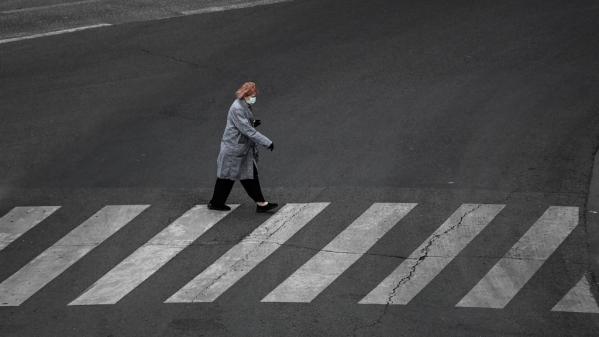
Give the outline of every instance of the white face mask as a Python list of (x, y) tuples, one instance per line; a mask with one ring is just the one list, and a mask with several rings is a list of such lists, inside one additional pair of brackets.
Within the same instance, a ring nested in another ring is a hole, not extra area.
[(250, 104), (255, 104), (256, 100), (256, 99), (255, 95), (254, 97), (248, 97), (246, 100), (247, 103)]

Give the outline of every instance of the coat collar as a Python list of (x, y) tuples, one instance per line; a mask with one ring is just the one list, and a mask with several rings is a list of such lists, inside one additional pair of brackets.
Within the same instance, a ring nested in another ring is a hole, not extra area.
[(250, 111), (251, 112), (252, 110), (251, 105), (244, 100), (246, 99), (240, 98), (238, 100), (240, 105), (244, 108)]

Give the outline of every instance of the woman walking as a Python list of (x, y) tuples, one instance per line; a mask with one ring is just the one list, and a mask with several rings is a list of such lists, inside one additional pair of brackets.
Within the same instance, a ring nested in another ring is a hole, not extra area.
[(254, 128), (260, 124), (260, 120), (255, 120), (252, 111), (251, 105), (255, 103), (258, 92), (255, 82), (246, 82), (236, 92), (237, 99), (233, 102), (228, 112), (227, 121), (220, 145), (220, 150), (217, 160), (217, 177), (212, 198), (208, 204), (208, 208), (214, 210), (231, 210), (225, 203), (227, 198), (233, 186), (235, 180), (239, 180), (249, 196), (256, 202), (256, 212), (266, 212), (277, 207), (277, 203), (267, 202), (263, 197), (259, 182), (257, 169), (258, 155), (258, 145), (265, 147), (273, 151), (274, 145), (272, 141)]

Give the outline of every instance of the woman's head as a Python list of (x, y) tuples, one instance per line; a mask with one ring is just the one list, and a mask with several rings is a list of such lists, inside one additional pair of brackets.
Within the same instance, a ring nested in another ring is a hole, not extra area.
[(236, 92), (236, 97), (239, 99), (245, 99), (246, 101), (250, 100), (255, 101), (255, 96), (259, 95), (258, 94), (258, 90), (255, 83), (253, 82), (245, 82)]

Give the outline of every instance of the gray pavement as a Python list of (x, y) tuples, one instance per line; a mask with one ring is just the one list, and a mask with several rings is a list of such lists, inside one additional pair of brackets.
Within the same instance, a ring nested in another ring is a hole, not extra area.
[[(447, 3), (432, 1), (413, 3), (382, 1), (302, 1), (209, 14), (121, 24), (92, 30), (0, 45), (0, 154), (0, 215), (17, 206), (61, 205), (55, 213), (0, 251), (0, 282), (5, 281), (105, 205), (147, 204), (152, 206), (18, 306), (0, 306), (0, 334), (10, 336), (593, 336), (599, 334), (599, 314), (551, 311), (558, 302), (586, 276), (596, 263), (595, 190), (590, 188), (599, 124), (597, 93), (599, 82), (597, 3), (590, 1), (573, 3), (565, 1)], [(213, 188), (216, 156), (225, 116), (237, 85), (254, 79), (262, 89), (254, 112), (264, 123), (258, 128), (275, 141), (275, 152), (261, 151), (260, 176), (267, 198), (282, 203), (331, 202), (327, 208), (212, 303), (163, 303), (271, 216), (255, 214), (252, 203), (237, 184), (228, 202), (242, 205), (114, 305), (68, 306), (74, 299), (193, 205), (207, 203)], [(310, 303), (265, 303), (262, 299), (320, 251), (375, 202), (419, 203), (415, 208)], [(505, 204), (505, 208), (407, 305), (357, 304), (435, 231), (461, 204)], [(578, 207), (580, 222), (503, 309), (455, 307), (551, 206)]]

